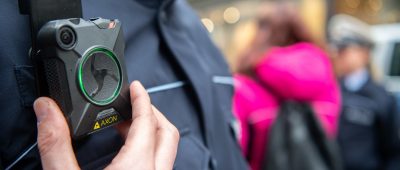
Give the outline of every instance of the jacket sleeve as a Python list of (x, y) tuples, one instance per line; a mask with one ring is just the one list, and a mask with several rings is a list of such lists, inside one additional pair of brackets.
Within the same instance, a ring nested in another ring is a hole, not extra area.
[(393, 96), (390, 96), (390, 100), (388, 103), (386, 113), (384, 113), (383, 118), (380, 125), (381, 126), (380, 131), (383, 136), (382, 137), (383, 140), (381, 144), (382, 148), (382, 157), (385, 165), (385, 169), (388, 170), (398, 170), (400, 167), (400, 130), (400, 114), (397, 108), (396, 102)]
[(4, 166), (3, 168), (1, 157), (0, 159), (0, 169), (4, 169)]

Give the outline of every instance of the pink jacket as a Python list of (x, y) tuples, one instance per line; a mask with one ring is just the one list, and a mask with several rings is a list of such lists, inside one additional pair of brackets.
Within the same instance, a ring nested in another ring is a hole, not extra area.
[[(240, 143), (244, 153), (249, 159), (250, 166), (254, 170), (262, 169), (260, 166), (263, 159), (269, 130), (275, 119), (280, 101), (290, 99), (310, 103), (317, 115), (328, 137), (334, 138), (336, 134), (340, 105), (340, 101), (339, 88), (335, 79), (332, 66), (327, 55), (323, 51), (311, 44), (305, 43), (299, 43), (291, 46), (275, 48), (271, 49), (260, 62), (256, 65), (255, 69), (256, 75), (261, 83), (243, 75), (235, 75), (235, 82), (234, 111), (240, 123), (241, 130)], [(250, 130), (252, 135), (250, 140)]]

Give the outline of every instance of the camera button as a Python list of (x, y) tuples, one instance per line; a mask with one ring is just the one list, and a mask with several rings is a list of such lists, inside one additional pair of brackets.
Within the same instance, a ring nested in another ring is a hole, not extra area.
[(110, 27), (110, 25), (114, 25), (113, 23), (115, 22), (107, 19), (100, 18), (96, 18), (98, 19), (91, 21), (101, 29), (109, 29)]

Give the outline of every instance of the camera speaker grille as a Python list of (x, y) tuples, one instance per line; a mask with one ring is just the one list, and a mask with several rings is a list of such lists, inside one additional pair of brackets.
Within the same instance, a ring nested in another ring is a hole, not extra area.
[(49, 93), (50, 97), (54, 99), (60, 107), (63, 112), (68, 115), (72, 111), (72, 107), (71, 98), (69, 92), (66, 70), (64, 64), (59, 59), (53, 58), (52, 59), (48, 59), (44, 60), (44, 67), (46, 75), (46, 79), (49, 89)]

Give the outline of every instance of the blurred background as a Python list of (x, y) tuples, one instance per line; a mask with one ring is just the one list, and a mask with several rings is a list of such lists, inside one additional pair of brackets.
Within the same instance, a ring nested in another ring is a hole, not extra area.
[[(257, 56), (268, 58), (272, 56), (273, 52), (265, 52), (269, 45), (284, 46), (296, 44), (292, 41), (311, 42), (325, 51), (332, 61), (336, 75), (340, 83), (342, 100), (339, 127), (338, 143), (341, 149), (342, 157), (346, 169), (384, 169), (390, 167), (400, 170), (400, 166), (388, 162), (399, 162), (400, 142), (386, 147), (396, 156), (390, 156), (379, 153), (386, 153), (373, 142), (398, 141), (400, 137), (400, 113), (395, 110), (396, 106), (394, 98), (388, 96), (383, 100), (369, 94), (375, 93), (384, 94), (388, 91), (396, 97), (398, 110), (400, 110), (400, 0), (187, 0), (197, 12), (203, 24), (216, 44), (224, 54), (233, 73), (247, 74), (258, 82), (268, 83), (264, 90), (269, 90), (276, 94), (296, 86), (292, 84), (280, 84), (275, 87), (285, 87), (280, 92), (278, 88), (271, 90), (271, 86), (286, 74), (275, 76), (276, 72), (260, 72), (260, 68), (271, 68), (274, 62), (267, 63), (269, 67), (260, 67), (255, 74), (254, 69), (261, 63)], [(235, 99), (235, 112), (241, 120), (242, 130), (246, 140), (246, 129), (260, 127), (262, 123), (251, 124), (246, 116), (254, 114), (266, 116), (265, 120), (272, 119), (267, 115), (275, 115), (265, 111), (272, 106), (266, 104), (269, 100), (263, 98), (260, 92), (255, 93), (255, 97), (248, 99), (254, 108), (239, 110), (246, 107), (245, 99)], [(287, 50), (280, 56), (269, 60), (279, 59), (284, 60), (286, 71), (294, 70), (295, 74), (291, 75), (298, 81), (302, 79), (298, 76), (305, 70), (317, 68), (318, 64), (314, 65), (309, 61), (291, 59), (285, 60), (285, 56), (297, 57), (296, 51)], [(258, 149), (250, 150), (246, 155), (253, 170), (259, 169), (262, 154), (256, 153)], [(237, 83), (236, 92), (245, 96), (250, 96), (251, 88), (241, 88), (241, 83)], [(276, 1), (289, 1), (295, 12), (291, 12), (277, 5)], [(266, 139), (264, 135), (269, 132), (261, 130), (259, 134), (247, 135), (251, 140)], [(256, 143), (249, 144), (243, 139), (242, 147), (246, 153), (246, 148), (258, 148)], [(364, 164), (364, 162), (373, 162), (377, 160), (386, 160), (378, 166)], [(373, 89), (363, 87), (371, 87), (376, 83), (384, 86), (386, 91), (381, 87)], [(306, 74), (307, 79), (313, 79), (312, 75), (318, 71)], [(304, 63), (303, 67), (298, 68), (292, 63)], [(327, 109), (318, 113), (328, 114), (332, 110)], [(386, 132), (391, 133), (386, 137), (378, 136)], [(298, 91), (305, 91), (308, 86), (304, 86)], [(275, 80), (267, 81), (269, 77), (274, 76)], [(379, 121), (385, 128), (374, 123)], [(297, 86), (305, 85), (302, 81)], [(329, 133), (328, 125), (324, 128)], [(269, 126), (263, 124), (264, 130)], [(289, 21), (290, 16), (295, 19)], [(392, 118), (385, 120), (385, 116)], [(364, 123), (368, 119), (371, 123)], [(313, 88), (309, 93), (314, 93)], [(378, 151), (373, 153), (367, 151)]]
[[(400, 28), (400, 0), (292, 0), (296, 5), (301, 16), (316, 42), (320, 44), (325, 44), (326, 40), (327, 25), (328, 19), (336, 14), (347, 14), (355, 17), (372, 25), (373, 38), (376, 43), (374, 50), (373, 61), (378, 79), (384, 84), (389, 91), (399, 93), (400, 91)], [(256, 27), (256, 17), (260, 4), (273, 0), (189, 0), (189, 2), (196, 11), (216, 44), (222, 51), (226, 57), (232, 71), (236, 71), (237, 60), (241, 53), (247, 48), (255, 33)]]

